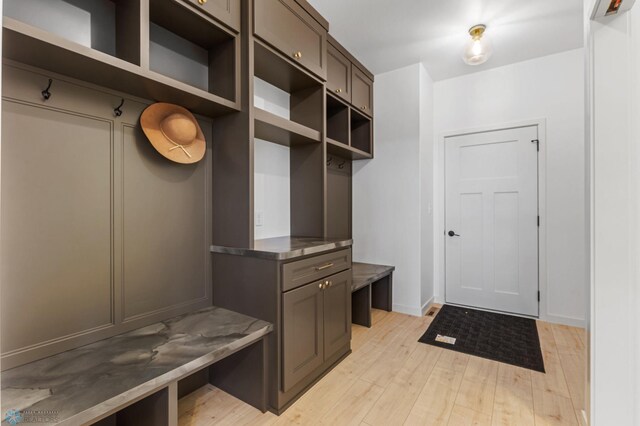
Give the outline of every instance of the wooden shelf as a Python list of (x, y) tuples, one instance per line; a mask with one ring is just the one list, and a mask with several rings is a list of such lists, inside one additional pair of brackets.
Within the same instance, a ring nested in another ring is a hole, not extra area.
[(147, 99), (175, 103), (185, 107), (193, 112), (212, 117), (240, 110), (236, 103), (202, 90), (102, 52), (76, 43), (59, 36), (10, 18), (3, 17), (3, 57), (23, 63)]
[(372, 154), (368, 153), (334, 140), (326, 137), (327, 145), (327, 151), (328, 153), (336, 155), (353, 160), (358, 160), (369, 159), (373, 158)]
[(303, 144), (321, 143), (321, 133), (315, 130), (290, 120), (278, 116), (262, 109), (254, 107), (255, 133), (255, 137), (261, 139), (286, 146), (290, 146)]

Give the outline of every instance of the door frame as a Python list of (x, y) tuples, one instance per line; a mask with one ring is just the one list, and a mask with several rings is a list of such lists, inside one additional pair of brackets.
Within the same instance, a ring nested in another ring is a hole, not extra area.
[(434, 209), (434, 224), (435, 236), (441, 231), (440, 238), (434, 238), (434, 250), (436, 257), (434, 276), (436, 283), (436, 300), (441, 303), (445, 303), (446, 297), (446, 260), (445, 256), (446, 236), (446, 213), (445, 208), (446, 204), (445, 159), (445, 144), (448, 138), (473, 134), (535, 126), (538, 128), (539, 149), (538, 158), (538, 210), (540, 218), (540, 225), (538, 231), (538, 274), (540, 297), (538, 313), (537, 319), (547, 320), (547, 278), (546, 199), (546, 159), (547, 155), (546, 142), (546, 118), (539, 118), (514, 122), (452, 131), (442, 132), (438, 137), (437, 167), (435, 179), (435, 184), (437, 192), (435, 202), (438, 207)]

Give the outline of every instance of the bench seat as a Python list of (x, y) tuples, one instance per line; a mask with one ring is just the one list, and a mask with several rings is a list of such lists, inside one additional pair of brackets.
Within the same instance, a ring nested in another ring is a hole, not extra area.
[[(147, 420), (136, 420), (135, 411), (116, 416), (116, 412), (156, 393), (155, 400), (148, 405), (165, 407), (166, 414), (147, 414), (148, 424), (177, 424), (177, 382), (258, 342), (260, 346), (252, 362), (264, 355), (264, 339), (272, 330), (272, 324), (218, 307), (210, 307), (183, 315), (15, 368), (2, 373), (1, 393), (3, 414), (10, 409), (41, 413), (53, 413), (53, 423), (73, 425), (90, 424), (105, 418), (100, 424), (147, 424)], [(252, 395), (262, 395), (263, 401), (248, 401), (264, 411), (266, 407), (266, 383), (261, 383), (266, 373), (251, 366), (252, 374), (258, 373), (255, 383), (258, 389), (247, 391)], [(234, 381), (221, 375), (222, 384)], [(238, 381), (254, 382), (238, 376)], [(146, 417), (143, 412), (138, 418)]]
[(382, 309), (388, 311), (392, 311), (392, 275), (396, 267), (392, 266), (353, 262), (352, 265), (352, 322), (366, 327), (371, 327), (371, 308)]

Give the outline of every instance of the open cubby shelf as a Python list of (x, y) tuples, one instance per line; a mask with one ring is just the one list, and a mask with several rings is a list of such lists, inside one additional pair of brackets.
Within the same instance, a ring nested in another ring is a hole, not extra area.
[[(287, 140), (287, 134), (294, 138), (289, 142), (298, 143), (321, 142), (320, 134), (323, 130), (324, 102), (324, 87), (323, 83), (259, 41), (254, 41), (254, 76), (289, 94), (289, 120), (279, 117), (254, 107), (256, 124), (256, 138), (265, 131), (265, 124), (285, 131), (284, 136), (285, 145), (291, 145)], [(297, 137), (303, 135), (303, 140)], [(273, 142), (281, 143), (278, 139)]]
[(367, 154), (372, 158), (372, 123), (371, 119), (351, 108), (350, 115), (350, 147), (359, 151)]
[(348, 146), (350, 137), (349, 132), (349, 122), (350, 116), (349, 107), (344, 103), (331, 95), (327, 95), (326, 100), (326, 126), (327, 138), (339, 142)]
[[(101, 27), (92, 28), (94, 18), (84, 29), (89, 33), (85, 41), (68, 37), (64, 30), (64, 22), (56, 22), (58, 28), (44, 29), (7, 16), (3, 16), (3, 57), (12, 60), (147, 99), (180, 104), (193, 112), (213, 117), (240, 110), (236, 99), (235, 68), (236, 58), (236, 40), (228, 33), (193, 12), (177, 9), (171, 13), (171, 19), (164, 18), (163, 6), (174, 2), (170, 0), (155, 0), (149, 10), (156, 18), (150, 23), (153, 43), (154, 31), (161, 27), (167, 32), (177, 29), (178, 25), (186, 25), (179, 16), (187, 17), (198, 30), (190, 40), (184, 39), (182, 43), (190, 43), (200, 49), (199, 54), (207, 53), (207, 63), (202, 66), (208, 78), (204, 85), (195, 84), (188, 79), (160, 68), (153, 70), (146, 65), (144, 58), (149, 53), (150, 63), (154, 61), (154, 52), (142, 52), (147, 43), (141, 38), (141, 28), (148, 23), (141, 22), (139, 1), (113, 1), (113, 9), (108, 17), (95, 17)], [(101, 2), (92, 0), (82, 4), (88, 8)], [(98, 41), (91, 33), (100, 29), (102, 38)]]
[(334, 140), (328, 138), (326, 139), (327, 145), (327, 152), (330, 154), (337, 155), (352, 160), (356, 160), (371, 159), (373, 154), (362, 151), (358, 149)]
[(260, 139), (286, 146), (290, 146), (304, 144), (321, 143), (321, 133), (318, 131), (286, 119), (262, 109), (254, 107), (255, 137)]

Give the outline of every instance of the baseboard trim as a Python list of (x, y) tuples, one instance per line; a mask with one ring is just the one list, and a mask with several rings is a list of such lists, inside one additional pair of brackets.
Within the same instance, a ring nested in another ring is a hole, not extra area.
[(398, 304), (393, 304), (392, 310), (395, 312), (408, 315), (420, 317), (421, 315), (422, 308), (421, 307), (409, 306)]
[(425, 302), (422, 307), (421, 312), (421, 316), (425, 316), (427, 312), (431, 306), (434, 302), (434, 298), (433, 296)]
[(541, 315), (540, 320), (552, 323), (565, 325), (575, 327), (581, 328), (585, 328), (586, 324), (584, 319), (580, 319), (558, 315), (546, 314), (548, 315)]

